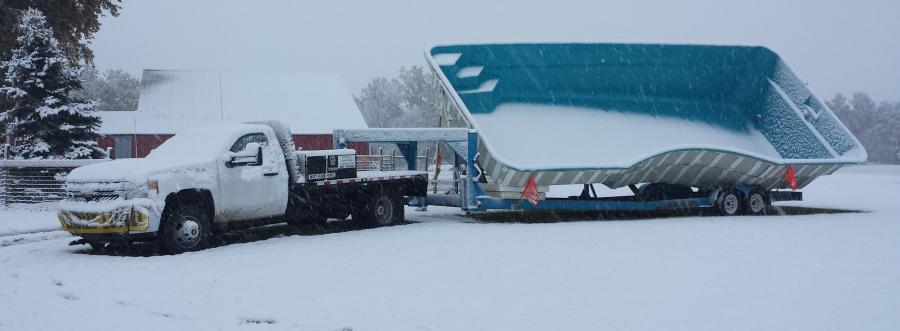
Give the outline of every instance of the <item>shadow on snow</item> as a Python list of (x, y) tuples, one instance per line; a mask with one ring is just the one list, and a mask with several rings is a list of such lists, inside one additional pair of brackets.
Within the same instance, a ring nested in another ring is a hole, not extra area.
[[(489, 223), (554, 223), (578, 221), (629, 221), (665, 218), (708, 216), (715, 217), (715, 212), (709, 209), (677, 209), (662, 211), (643, 212), (625, 211), (603, 212), (583, 212), (540, 210), (516, 211), (503, 211), (479, 213), (475, 213), (470, 216), (477, 221)], [(770, 206), (767, 210), (767, 216), (783, 216), (851, 213), (862, 213), (863, 211), (855, 210), (783, 206)]]
[[(505, 211), (474, 213), (469, 216), (478, 223), (511, 223), (534, 224), (585, 221), (633, 221), (664, 218), (710, 216), (715, 214), (709, 210), (689, 209), (648, 212), (581, 212), (540, 210), (522, 211)], [(231, 231), (215, 234), (210, 239), (209, 249), (233, 244), (247, 243), (282, 237), (320, 235), (370, 229), (371, 228), (348, 220), (338, 221), (333, 220), (322, 226), (305, 226), (301, 227), (284, 224), (275, 224)], [(76, 251), (77, 254), (103, 255), (142, 257), (165, 255), (154, 242), (138, 242), (127, 246), (109, 247), (101, 251), (96, 251), (89, 248)], [(854, 210), (786, 206), (770, 206), (767, 210), (767, 216), (819, 215), (849, 213), (863, 213), (863, 211)], [(417, 222), (405, 221), (394, 226), (413, 224)]]
[[(255, 242), (275, 238), (294, 236), (304, 236), (321, 235), (369, 229), (373, 227), (363, 225), (347, 220), (338, 221), (332, 220), (324, 226), (295, 226), (284, 223), (274, 224), (213, 234), (210, 238), (208, 249), (234, 244)], [(135, 257), (144, 257), (165, 255), (155, 242), (136, 242), (126, 246), (109, 246), (101, 251), (97, 251), (85, 246), (87, 248), (73, 252), (77, 254), (104, 255)], [(405, 221), (391, 226), (400, 226), (416, 223)]]

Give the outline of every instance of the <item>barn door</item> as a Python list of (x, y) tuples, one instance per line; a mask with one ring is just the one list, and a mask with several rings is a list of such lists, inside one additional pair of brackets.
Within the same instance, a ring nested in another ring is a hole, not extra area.
[(115, 159), (130, 158), (132, 157), (133, 146), (132, 145), (132, 137), (128, 135), (118, 135), (114, 137), (114, 142), (115, 144), (113, 153)]

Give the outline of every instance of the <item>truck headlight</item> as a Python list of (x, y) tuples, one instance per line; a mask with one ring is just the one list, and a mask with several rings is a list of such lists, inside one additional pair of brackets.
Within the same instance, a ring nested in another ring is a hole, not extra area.
[(138, 184), (131, 183), (126, 190), (124, 198), (127, 200), (138, 198), (144, 198), (148, 197), (148, 184), (144, 183)]

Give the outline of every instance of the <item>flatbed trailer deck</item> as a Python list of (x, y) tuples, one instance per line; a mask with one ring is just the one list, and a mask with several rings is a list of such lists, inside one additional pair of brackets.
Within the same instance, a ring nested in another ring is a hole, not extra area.
[[(643, 198), (639, 196), (625, 196), (586, 198), (575, 196), (564, 198), (549, 198), (542, 200), (538, 205), (534, 205), (516, 200), (488, 198), (481, 199), (481, 209), (486, 210), (549, 210), (586, 211), (623, 211), (646, 212), (669, 210), (696, 209), (715, 207), (717, 196), (713, 194), (700, 192), (688, 197), (670, 198)], [(770, 202), (797, 201), (802, 201), (803, 197), (802, 192), (780, 191), (770, 191), (769, 196)]]
[(366, 212), (360, 210), (361, 206), (368, 205), (362, 201), (368, 201), (381, 196), (388, 197), (394, 213), (383, 225), (393, 224), (404, 220), (405, 216), (403, 205), (407, 204), (407, 197), (420, 197), (426, 195), (427, 181), (427, 172), (421, 171), (360, 171), (357, 177), (329, 180), (324, 180), (305, 183), (292, 183), (289, 187), (289, 198), (286, 216), (290, 223), (301, 224), (323, 224), (328, 218), (345, 219), (355, 212), (358, 218)]

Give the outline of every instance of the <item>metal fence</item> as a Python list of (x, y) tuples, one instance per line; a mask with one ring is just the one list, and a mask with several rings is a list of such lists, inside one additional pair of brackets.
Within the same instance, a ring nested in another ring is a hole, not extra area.
[[(428, 189), (431, 194), (460, 194), (462, 180), (460, 170), (455, 167), (450, 163), (446, 163), (441, 166), (442, 170), (436, 177), (435, 156), (429, 148), (425, 148), (423, 154), (417, 155), (416, 160), (415, 170), (424, 171), (428, 171)], [(390, 154), (384, 155), (357, 155), (357, 169), (360, 171), (386, 171), (407, 170), (407, 162), (404, 157), (397, 155), (396, 150), (392, 150)], [(379, 149), (378, 153), (384, 153), (383, 149)]]
[(103, 162), (109, 160), (0, 160), (0, 204), (7, 205), (17, 203), (36, 203), (58, 201), (65, 197), (64, 188), (65, 178), (71, 170), (80, 166), (92, 163)]
[[(394, 149), (389, 155), (382, 150), (378, 150), (380, 154), (374, 155), (357, 155), (357, 171), (386, 171), (407, 170), (407, 162), (405, 158), (397, 153)], [(427, 172), (429, 165), (433, 165), (434, 155), (429, 155), (429, 149), (425, 149), (424, 155), (417, 155), (414, 169)]]
[(395, 169), (397, 167), (396, 160), (389, 155), (358, 155), (356, 159), (357, 163), (357, 171), (383, 171)]

